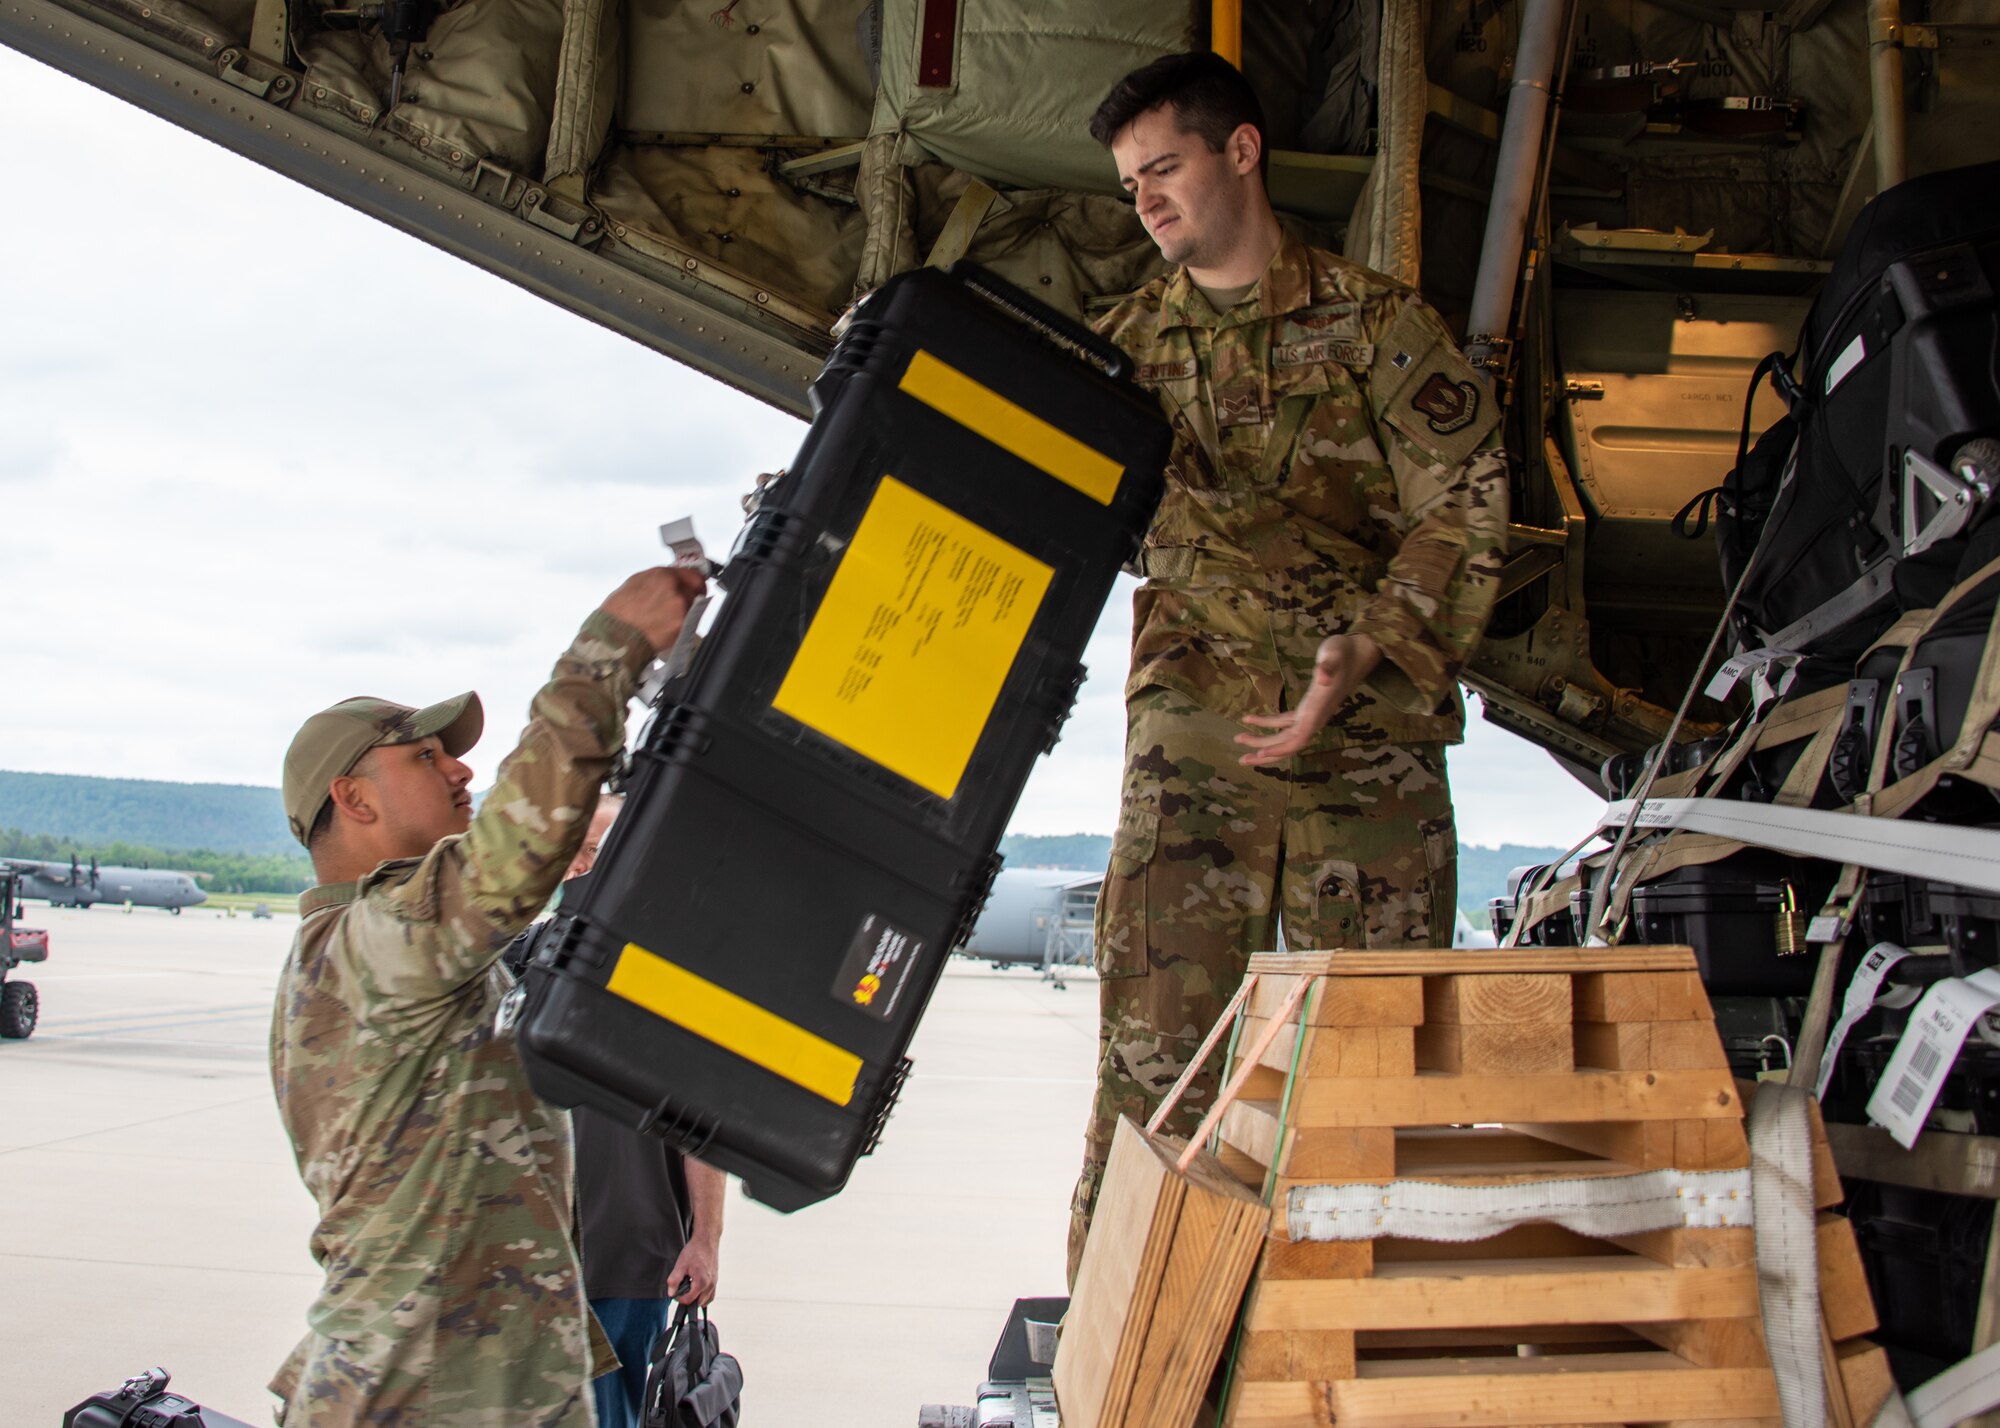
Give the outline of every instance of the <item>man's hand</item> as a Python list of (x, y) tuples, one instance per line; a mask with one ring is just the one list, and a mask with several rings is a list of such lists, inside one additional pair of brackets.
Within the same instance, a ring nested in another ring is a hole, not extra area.
[(1245, 723), (1274, 731), (1267, 734), (1239, 734), (1235, 741), (1253, 751), (1242, 756), (1239, 763), (1252, 768), (1275, 764), (1302, 751), (1344, 701), (1371, 675), (1383, 657), (1379, 645), (1368, 635), (1345, 635), (1326, 638), (1318, 650), (1313, 684), (1296, 709), (1279, 714), (1246, 716)]
[(603, 602), (602, 610), (637, 629), (651, 644), (655, 652), (664, 652), (675, 643), (691, 604), (704, 592), (706, 581), (698, 571), (680, 567), (656, 567), (633, 574)]
[(704, 1236), (698, 1233), (684, 1248), (671, 1268), (668, 1278), (675, 1300), (689, 1307), (708, 1305), (715, 1298), (719, 1264), (719, 1237)]

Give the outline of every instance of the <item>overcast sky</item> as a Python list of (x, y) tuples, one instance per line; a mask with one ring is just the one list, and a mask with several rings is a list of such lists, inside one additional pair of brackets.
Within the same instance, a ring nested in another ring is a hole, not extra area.
[[(804, 430), (799, 422), (15, 53), (0, 48), (0, 132), (9, 135), (11, 218), (0, 235), (0, 768), (272, 786), (288, 739), (306, 713), (357, 692), (423, 703), (472, 686), (485, 697), (490, 733), (471, 760), (483, 785), (518, 727), (529, 696), (582, 617), (632, 569), (659, 562), (658, 523), (690, 513), (711, 549), (726, 549), (741, 519), (737, 499), (758, 472), (787, 464)], [(1120, 582), (1086, 657), (1094, 675), (1055, 755), (1040, 764), (1013, 825), (1023, 833), (1108, 832), (1115, 820), (1131, 581)], [(1574, 842), (1601, 804), (1536, 750), (1478, 720), (1451, 762), (1464, 841)]]

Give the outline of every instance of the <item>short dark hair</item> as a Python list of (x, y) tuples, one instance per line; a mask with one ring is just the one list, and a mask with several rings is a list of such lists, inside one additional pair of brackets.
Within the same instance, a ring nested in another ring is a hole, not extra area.
[(1230, 135), (1244, 123), (1254, 126), (1263, 140), (1266, 132), (1263, 111), (1254, 91), (1237, 67), (1210, 51), (1166, 55), (1126, 75), (1114, 85), (1088, 122), (1091, 136), (1108, 149), (1116, 135), (1142, 114), (1171, 103), (1178, 128), (1198, 135), (1212, 153), (1221, 153)]
[(306, 844), (309, 853), (331, 830), (334, 819), (334, 800), (329, 796), (322, 804), (308, 833)]

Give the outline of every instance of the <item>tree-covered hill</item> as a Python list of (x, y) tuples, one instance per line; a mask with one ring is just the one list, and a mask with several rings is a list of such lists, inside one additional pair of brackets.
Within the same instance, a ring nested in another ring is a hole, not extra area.
[(273, 788), (0, 771), (0, 827), (70, 839), (93, 845), (121, 842), (159, 849), (203, 849), (232, 854), (291, 855), (300, 851), (288, 832), (278, 790)]
[[(208, 875), (204, 884), (212, 890), (292, 892), (311, 884), (310, 866), (285, 825), (278, 789), (237, 785), (197, 784), (0, 771), (0, 856), (65, 860), (73, 853), (87, 861), (94, 853), (102, 863), (167, 867)], [(1496, 849), (1462, 844), (1459, 859), (1459, 905), (1483, 924), (1487, 902), (1504, 894), (1509, 870), (1550, 860), (1562, 849), (1506, 844)], [(1010, 866), (1100, 870), (1106, 865), (1111, 840), (1104, 834), (1077, 833), (1066, 835), (1008, 835), (999, 846)]]

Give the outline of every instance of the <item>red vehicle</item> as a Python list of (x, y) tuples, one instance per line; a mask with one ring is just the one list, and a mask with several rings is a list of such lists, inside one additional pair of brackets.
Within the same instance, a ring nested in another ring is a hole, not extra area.
[(0, 870), (0, 1039), (23, 1039), (32, 1034), (38, 1019), (39, 998), (34, 984), (9, 976), (23, 963), (45, 961), (48, 953), (47, 931), (17, 926), (19, 878), (13, 871)]

